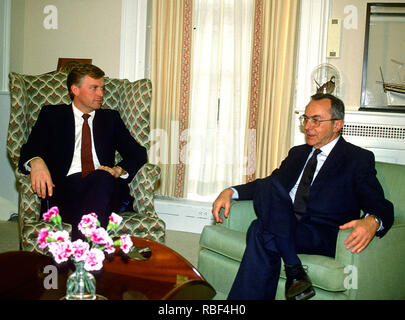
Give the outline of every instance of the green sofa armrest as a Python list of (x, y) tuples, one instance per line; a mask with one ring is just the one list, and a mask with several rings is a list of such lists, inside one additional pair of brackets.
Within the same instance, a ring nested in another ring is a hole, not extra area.
[(238, 262), (242, 260), (246, 245), (246, 234), (242, 232), (236, 231), (217, 224), (212, 226), (205, 226), (200, 238), (200, 248), (208, 249), (221, 255), (225, 256)]
[(224, 221), (222, 225), (232, 230), (246, 233), (252, 221), (257, 218), (253, 205), (253, 201), (249, 200), (247, 201), (232, 201), (231, 203), (230, 212), (228, 218), (224, 218), (224, 209), (221, 209), (220, 216)]
[(405, 287), (402, 279), (405, 263), (405, 223), (401, 221), (397, 221), (392, 227), (386, 235), (382, 238), (374, 238), (370, 243), (366, 249), (359, 254), (353, 254), (345, 248), (344, 242), (351, 232), (351, 230), (347, 230), (339, 231), (337, 242), (336, 253), (335, 259), (346, 266), (347, 279), (349, 287), (348, 294), (350, 299), (405, 299)]

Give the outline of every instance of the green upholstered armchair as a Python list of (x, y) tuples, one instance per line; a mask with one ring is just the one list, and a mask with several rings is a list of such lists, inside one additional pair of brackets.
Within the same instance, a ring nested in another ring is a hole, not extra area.
[[(11, 105), (7, 146), (8, 154), (15, 173), (19, 195), (19, 206), (18, 210), (19, 220), (20, 241), (21, 249), (29, 251), (38, 250), (36, 240), (38, 230), (44, 226), (44, 222), (40, 218), (40, 200), (32, 190), (29, 176), (22, 174), (18, 169), (18, 163), (21, 146), (25, 143), (37, 118), (42, 106), (50, 104), (54, 105), (71, 102), (66, 86), (67, 72), (52, 72), (47, 74), (37, 75), (23, 75), (15, 73), (9, 73), (10, 84), (9, 82)], [(124, 122), (131, 133), (140, 144), (149, 150), (150, 112), (150, 104), (152, 92), (151, 80), (145, 79), (132, 82), (126, 80), (114, 79), (106, 77), (104, 99), (102, 107), (118, 110)], [(130, 194), (135, 198), (133, 206), (136, 212), (122, 212), (123, 220), (115, 235), (129, 234), (161, 242), (165, 242), (165, 224), (156, 214), (153, 203), (154, 186), (160, 178), (160, 168), (147, 162), (138, 172), (130, 184)], [(65, 228), (70, 231), (72, 227), (66, 223)], [(117, 154), (117, 160), (121, 156)]]
[[(377, 175), (385, 191), (385, 195), (394, 205), (395, 222), (389, 232), (382, 238), (374, 238), (367, 248), (359, 254), (353, 254), (346, 250), (343, 241), (350, 235), (350, 230), (339, 231), (335, 258), (317, 255), (299, 255), (303, 264), (308, 266), (308, 272), (316, 292), (315, 299), (405, 299), (405, 284), (403, 278), (405, 263), (405, 198), (404, 194), (405, 166), (376, 162)], [(217, 293), (215, 299), (223, 299), (227, 297), (236, 274), (245, 249), (246, 241), (246, 232), (250, 224), (256, 218), (252, 201), (233, 201), (228, 220), (223, 217), (224, 225), (205, 226), (200, 239), (201, 250), (199, 254), (198, 269), (207, 281), (213, 286)], [(284, 295), (285, 279), (284, 269), (282, 265), (276, 299), (285, 299)]]

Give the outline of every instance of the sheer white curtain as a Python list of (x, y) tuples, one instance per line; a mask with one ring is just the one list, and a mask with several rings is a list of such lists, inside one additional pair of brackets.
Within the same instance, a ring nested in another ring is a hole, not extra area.
[(181, 154), (182, 161), (186, 163), (186, 189), (187, 198), (201, 200), (212, 200), (223, 188), (233, 185), (242, 183), (242, 178), (246, 165), (244, 157), (244, 144), (246, 132), (246, 123), (249, 94), (254, 0), (194, 0), (194, 22), (195, 26), (193, 42), (192, 63), (192, 87), (190, 110), (190, 121), (189, 130), (183, 133), (181, 138), (187, 143)]

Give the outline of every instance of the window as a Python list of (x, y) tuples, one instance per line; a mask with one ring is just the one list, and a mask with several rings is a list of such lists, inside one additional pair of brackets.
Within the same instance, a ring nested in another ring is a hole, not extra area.
[(254, 0), (195, 0), (194, 5), (194, 31), (192, 61), (192, 82), (191, 87), (192, 93), (190, 105), (190, 128), (184, 137), (187, 141), (187, 154), (186, 163), (188, 167), (186, 181), (187, 198), (198, 200), (211, 200), (225, 187), (241, 183), (245, 164), (244, 155), (247, 109), (249, 96)]

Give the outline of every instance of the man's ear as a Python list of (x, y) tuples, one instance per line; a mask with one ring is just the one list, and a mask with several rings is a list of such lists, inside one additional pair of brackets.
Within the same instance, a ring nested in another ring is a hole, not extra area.
[(340, 132), (342, 129), (344, 125), (344, 120), (335, 120), (334, 123), (334, 131), (336, 132)]
[(73, 84), (70, 89), (71, 89), (71, 91), (75, 97), (76, 96), (79, 95), (80, 88), (77, 86)]

